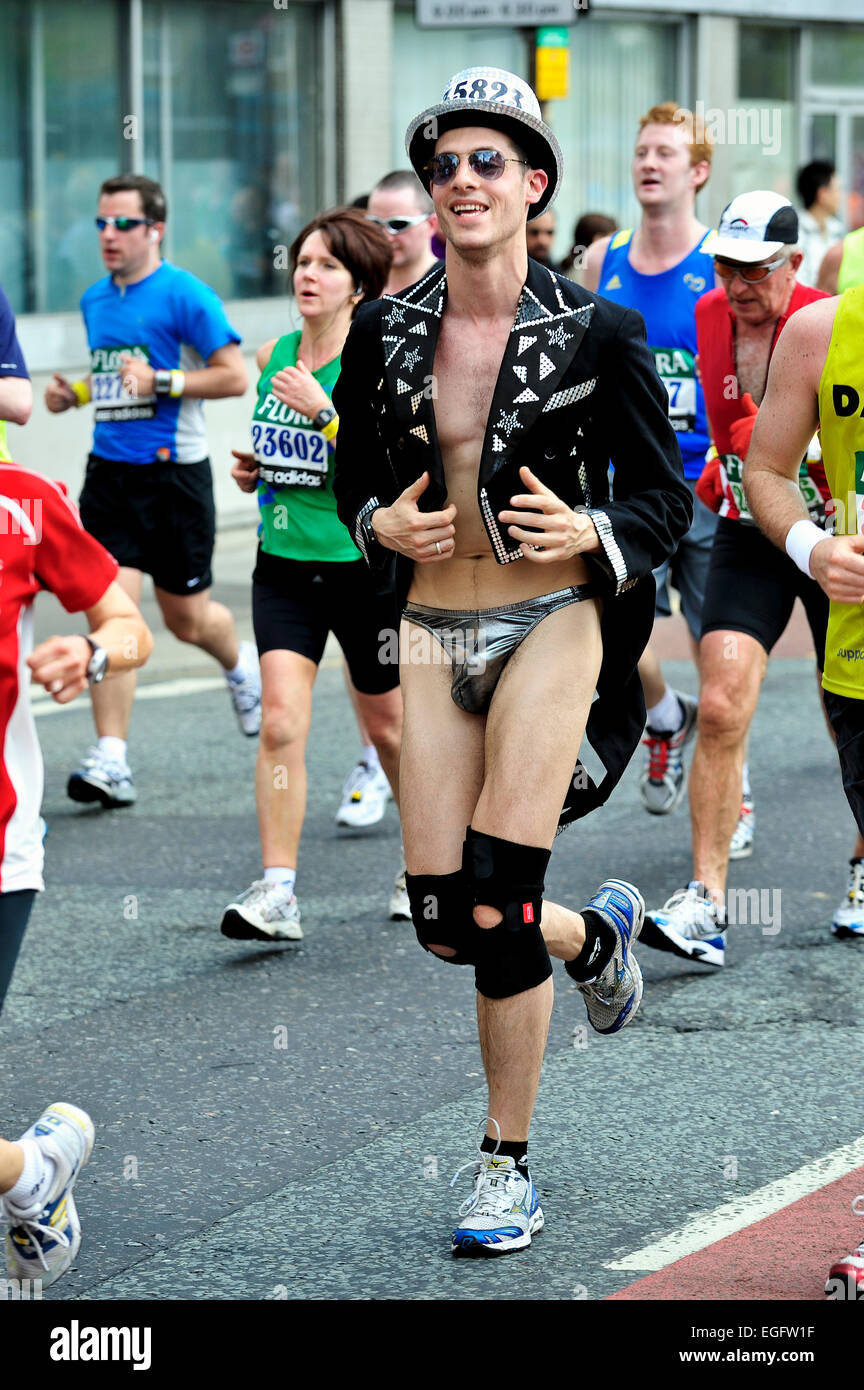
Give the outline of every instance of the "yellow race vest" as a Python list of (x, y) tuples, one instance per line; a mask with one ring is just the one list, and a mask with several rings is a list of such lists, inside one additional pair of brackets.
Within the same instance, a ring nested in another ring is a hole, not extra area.
[[(835, 506), (835, 534), (864, 533), (864, 284), (844, 292), (838, 303), (830, 343), (819, 387), (819, 418), (825, 472)], [(864, 604), (843, 604), (832, 601), (827, 631), (825, 668), (822, 682), (825, 689), (842, 696), (864, 699)]]

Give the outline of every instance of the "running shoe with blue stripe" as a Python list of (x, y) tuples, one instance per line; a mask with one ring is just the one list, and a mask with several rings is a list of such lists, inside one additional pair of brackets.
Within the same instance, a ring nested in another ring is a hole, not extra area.
[(643, 924), (645, 908), (641, 895), (633, 885), (621, 880), (611, 879), (605, 881), (585, 906), (597, 913), (615, 933), (616, 945), (611, 958), (601, 973), (594, 979), (587, 981), (575, 980), (577, 987), (585, 998), (589, 1021), (596, 1031), (606, 1034), (615, 1033), (632, 1021), (639, 1007), (643, 992), (643, 976), (632, 950)]
[(716, 902), (707, 894), (704, 884), (698, 881), (691, 881), (686, 888), (677, 891), (660, 907), (647, 915), (642, 933), (643, 944), (704, 964), (722, 968), (725, 960), (725, 910), (722, 903)]
[(833, 934), (840, 939), (857, 937), (864, 939), (864, 863), (858, 859), (851, 859), (850, 864), (850, 874), (847, 892), (834, 913), (832, 927)]
[[(466, 1167), (473, 1167), (474, 1189), (459, 1209), (460, 1220), (453, 1233), (450, 1250), (457, 1256), (493, 1256), (525, 1248), (531, 1244), (531, 1237), (544, 1227), (544, 1219), (536, 1188), (530, 1176), (526, 1177), (517, 1167), (513, 1157), (498, 1156), (496, 1152), (483, 1152), (478, 1146), (478, 1158), (460, 1166), (451, 1183), (452, 1187)], [(485, 1133), (487, 1120), (478, 1129)]]
[(94, 1128), (89, 1116), (81, 1109), (66, 1103), (57, 1103), (48, 1108), (22, 1138), (35, 1140), (45, 1156), (55, 1163), (54, 1179), (41, 1205), (34, 1210), (19, 1209), (0, 1197), (0, 1209), (8, 1224), (5, 1247), (7, 1273), (10, 1278), (40, 1280), (43, 1289), (54, 1282), (73, 1264), (81, 1243), (81, 1228), (72, 1192), (75, 1181), (89, 1158), (94, 1143)]

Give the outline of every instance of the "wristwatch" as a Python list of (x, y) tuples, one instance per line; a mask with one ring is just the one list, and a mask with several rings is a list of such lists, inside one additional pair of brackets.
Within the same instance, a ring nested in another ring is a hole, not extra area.
[(155, 394), (158, 396), (167, 396), (171, 394), (172, 378), (172, 373), (170, 369), (157, 369), (154, 371), (155, 385)]
[(337, 411), (332, 404), (323, 408), (314, 418), (312, 422), (315, 429), (320, 431), (336, 417)]
[(108, 654), (106, 650), (98, 646), (90, 637), (85, 635), (85, 639), (90, 647), (92, 654), (86, 670), (86, 677), (90, 684), (100, 683), (105, 677), (108, 665)]

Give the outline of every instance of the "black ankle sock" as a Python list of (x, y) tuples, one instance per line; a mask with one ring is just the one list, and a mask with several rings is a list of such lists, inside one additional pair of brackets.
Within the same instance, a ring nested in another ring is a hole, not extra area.
[(503, 1141), (499, 1142), (495, 1139), (485, 1135), (480, 1147), (483, 1153), (491, 1153), (496, 1152), (496, 1157), (512, 1157), (521, 1173), (526, 1177), (528, 1176), (527, 1157), (528, 1141)]
[(586, 935), (584, 945), (580, 954), (575, 960), (565, 962), (565, 970), (575, 981), (584, 982), (596, 978), (612, 958), (616, 943), (616, 934), (604, 919), (594, 909), (586, 908), (582, 913), (585, 924)]

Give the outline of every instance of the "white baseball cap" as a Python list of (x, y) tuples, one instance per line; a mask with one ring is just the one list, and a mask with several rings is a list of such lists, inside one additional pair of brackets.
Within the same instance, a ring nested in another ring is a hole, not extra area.
[(710, 252), (713, 256), (749, 264), (768, 259), (784, 246), (797, 244), (799, 234), (797, 213), (789, 200), (778, 193), (766, 190), (758, 190), (737, 196), (723, 211), (716, 236), (710, 243)]

